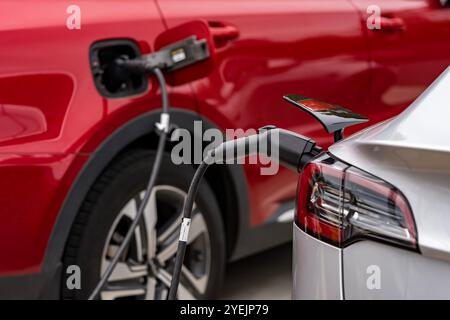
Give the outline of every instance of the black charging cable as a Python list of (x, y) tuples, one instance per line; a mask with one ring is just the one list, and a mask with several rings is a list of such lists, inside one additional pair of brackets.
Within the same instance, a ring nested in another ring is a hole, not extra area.
[(205, 39), (198, 40), (196, 36), (190, 36), (186, 38), (162, 48), (155, 52), (132, 59), (125, 55), (120, 57), (115, 60), (115, 65), (118, 74), (128, 75), (129, 74), (144, 74), (153, 73), (156, 77), (158, 81), (162, 98), (162, 112), (160, 118), (160, 122), (155, 125), (160, 134), (155, 160), (142, 203), (139, 206), (137, 214), (130, 227), (123, 241), (109, 265), (101, 277), (97, 285), (89, 297), (89, 301), (95, 299), (105, 285), (108, 279), (116, 266), (126, 247), (132, 239), (134, 232), (141, 220), (156, 180), (160, 167), (170, 127), (169, 102), (165, 78), (161, 69), (165, 72), (172, 72), (176, 70), (181, 69), (208, 59), (210, 56), (209, 48)]
[(189, 229), (191, 222), (191, 218), (192, 210), (196, 195), (204, 174), (210, 165), (207, 162), (203, 161), (199, 166), (196, 171), (190, 185), (187, 197), (186, 197), (183, 208), (183, 217), (181, 227), (180, 234), (174, 267), (171, 283), (168, 295), (168, 300), (175, 300), (177, 295), (178, 287), (180, 281), (180, 277), (186, 249), (189, 233)]
[(189, 188), (187, 196), (184, 202), (182, 213), (182, 219), (179, 239), (173, 272), (171, 283), (167, 299), (172, 300), (176, 300), (185, 253), (189, 235), (189, 230), (191, 222), (191, 215), (196, 195), (204, 174), (210, 165), (214, 163), (219, 163), (219, 159), (222, 160), (221, 163), (225, 163), (227, 154), (230, 154), (230, 150), (232, 155), (229, 160), (237, 158), (234, 156), (239, 154), (237, 152), (239, 146), (246, 152), (245, 156), (250, 155), (250, 150), (249, 145), (258, 141), (258, 135), (252, 135), (254, 136), (245, 137), (234, 140), (227, 141), (221, 144), (214, 149), (209, 151), (206, 156), (198, 167), (194, 175)]
[(169, 102), (165, 79), (162, 71), (158, 68), (154, 68), (150, 70), (156, 77), (160, 88), (162, 100), (162, 112), (160, 118), (160, 122), (156, 124), (156, 126), (160, 134), (155, 160), (145, 193), (144, 197), (138, 209), (137, 215), (132, 222), (130, 227), (124, 239), (110, 263), (105, 271), (101, 276), (101, 278), (97, 285), (89, 297), (89, 301), (95, 299), (103, 288), (112, 273), (118, 262), (132, 238), (135, 230), (138, 226), (142, 218), (149, 199), (150, 197), (158, 175), (169, 131), (170, 118), (169, 113)]
[[(211, 164), (219, 164), (228, 163), (232, 160), (249, 156), (255, 154), (259, 154), (264, 156), (273, 158), (285, 167), (295, 171), (301, 171), (305, 165), (322, 152), (322, 149), (311, 139), (287, 130), (281, 129), (272, 126), (268, 126), (260, 129), (259, 133), (257, 134), (224, 142), (209, 152), (197, 169), (191, 182), (188, 193), (183, 206), (183, 214), (178, 245), (170, 288), (167, 299), (172, 300), (176, 299), (187, 243), (188, 242), (192, 211), (196, 195), (203, 177), (206, 171)], [(262, 149), (261, 146), (267, 146)], [(240, 154), (241, 150), (245, 151)]]

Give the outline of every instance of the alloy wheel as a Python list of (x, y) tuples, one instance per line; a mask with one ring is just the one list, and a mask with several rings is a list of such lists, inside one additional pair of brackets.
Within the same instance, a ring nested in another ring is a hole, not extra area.
[[(144, 213), (143, 221), (135, 231), (132, 240), (123, 254), (100, 295), (101, 299), (109, 300), (116, 299), (166, 299), (172, 276), (173, 266), (178, 244), (179, 228), (182, 216), (181, 212), (186, 193), (182, 190), (172, 186), (162, 185), (154, 187)], [(177, 298), (185, 300), (199, 298), (205, 293), (210, 273), (211, 257), (211, 245), (206, 222), (198, 207), (194, 205), (192, 220), (186, 253)], [(108, 233), (102, 255), (101, 272), (106, 269), (125, 236), (143, 198), (144, 190), (129, 200), (119, 212)]]

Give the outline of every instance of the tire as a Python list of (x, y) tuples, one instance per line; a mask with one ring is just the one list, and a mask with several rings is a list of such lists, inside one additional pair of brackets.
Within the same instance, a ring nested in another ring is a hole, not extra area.
[[(70, 275), (63, 271), (62, 299), (87, 299), (99, 280), (100, 273), (107, 265), (118, 246), (129, 225), (146, 187), (155, 155), (154, 151), (138, 149), (122, 155), (108, 167), (91, 188), (72, 227), (66, 246), (63, 258), (64, 271), (71, 265), (79, 265), (81, 273), (81, 289), (69, 289), (67, 283)], [(174, 165), (165, 153), (155, 188), (154, 197), (149, 202), (149, 213), (137, 229), (131, 243), (120, 260), (120, 267), (115, 269), (106, 288), (99, 297), (103, 299), (165, 299), (167, 294), (167, 285), (171, 278), (174, 257), (172, 255), (174, 243), (178, 242), (179, 224), (181, 220), (181, 206), (195, 171), (193, 167), (185, 165), (181, 166)], [(190, 236), (198, 236), (193, 240), (189, 240), (179, 292), (179, 299), (209, 299), (217, 297), (222, 284), (225, 267), (225, 234), (218, 204), (210, 187), (204, 181), (200, 187), (196, 200)], [(156, 212), (157, 222), (154, 228), (150, 222), (154, 216), (151, 212)], [(119, 286), (128, 290), (115, 291)], [(192, 232), (195, 223), (196, 232)]]

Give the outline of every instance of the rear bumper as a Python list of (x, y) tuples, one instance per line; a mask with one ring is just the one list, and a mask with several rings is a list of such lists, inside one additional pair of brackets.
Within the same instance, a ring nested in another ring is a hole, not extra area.
[(331, 246), (308, 235), (294, 224), (293, 231), (293, 299), (450, 299), (450, 266), (448, 262), (428, 257), (415, 252), (372, 241), (360, 241), (342, 249)]
[(415, 252), (372, 241), (360, 241), (348, 247), (343, 250), (344, 281), (345, 299), (450, 299), (450, 266), (448, 262), (428, 257)]
[(342, 264), (341, 262), (342, 250), (327, 244), (310, 236), (304, 232), (294, 223), (293, 226), (293, 299), (330, 299), (335, 300), (343, 298), (342, 287)]

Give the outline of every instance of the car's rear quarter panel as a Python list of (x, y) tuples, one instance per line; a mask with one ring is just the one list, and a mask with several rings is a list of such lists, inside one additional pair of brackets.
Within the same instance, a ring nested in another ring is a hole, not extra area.
[[(332, 146), (329, 150), (335, 157), (364, 170), (388, 182), (400, 190), (409, 203), (414, 217), (417, 236), (417, 251), (413, 252), (391, 246), (365, 241), (351, 245), (343, 250), (345, 298), (395, 298), (399, 299), (438, 298), (450, 298), (448, 287), (450, 280), (449, 266), (450, 258), (450, 200), (449, 196), (450, 184), (450, 150), (448, 142), (448, 119), (450, 115), (448, 104), (450, 77), (450, 69), (448, 68), (411, 106), (398, 116), (359, 133), (343, 141)], [(379, 266), (381, 285), (379, 289), (368, 289), (364, 280), (369, 265)]]

